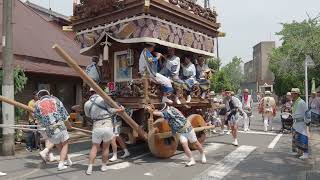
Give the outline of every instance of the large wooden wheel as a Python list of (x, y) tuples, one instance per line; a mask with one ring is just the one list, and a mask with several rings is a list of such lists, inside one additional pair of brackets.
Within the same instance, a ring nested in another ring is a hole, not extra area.
[[(206, 123), (204, 119), (201, 115), (195, 114), (191, 114), (193, 115), (190, 115), (187, 119), (191, 124), (193, 128), (201, 127), (205, 127), (206, 125)], [(202, 144), (205, 142), (206, 136), (205, 131), (199, 131), (201, 132), (196, 132), (197, 137), (198, 141)], [(192, 149), (196, 149), (197, 148), (193, 145), (195, 144), (190, 144), (190, 148)]]
[(165, 122), (162, 118), (157, 120), (154, 124), (154, 128), (148, 134), (148, 145), (151, 152), (154, 156), (161, 158), (168, 158), (174, 155), (176, 151), (178, 146), (178, 142), (179, 142), (177, 137), (161, 138), (154, 134), (167, 132), (171, 131), (171, 129), (166, 121)]

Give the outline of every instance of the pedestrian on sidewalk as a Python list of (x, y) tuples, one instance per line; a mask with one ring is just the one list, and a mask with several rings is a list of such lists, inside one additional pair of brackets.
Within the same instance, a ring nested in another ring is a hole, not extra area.
[[(36, 135), (37, 132), (32, 131), (28, 131), (26, 135), (26, 150), (31, 153), (33, 148), (37, 148), (36, 139), (37, 138)], [(34, 109), (35, 105), (38, 100), (37, 91), (36, 91), (34, 92), (33, 93), (33, 99), (28, 102), (28, 107)], [(36, 123), (36, 121), (34, 117), (34, 113), (30, 112), (28, 112), (28, 121), (29, 125), (35, 125)], [(36, 127), (32, 127), (30, 128), (34, 128)]]
[[(89, 157), (89, 162), (88, 167), (86, 173), (87, 175), (91, 175), (94, 162), (99, 148), (101, 143), (103, 142), (102, 155), (102, 162), (101, 171), (107, 171), (107, 165), (109, 153), (109, 148), (112, 141), (115, 137), (113, 130), (112, 117), (117, 113), (123, 112), (125, 108), (121, 107), (120, 109), (111, 108), (103, 99), (100, 95), (96, 94), (96, 92), (91, 88), (90, 90), (91, 96), (84, 106), (85, 115), (90, 118), (93, 122), (92, 141), (92, 146)], [(114, 154), (117, 152), (115, 150)]]
[(320, 123), (320, 90), (317, 91), (319, 92), (312, 92), (312, 98), (310, 98), (310, 102), (309, 100), (310, 105), (309, 107), (311, 111), (311, 123), (314, 124), (319, 125)]
[(163, 103), (160, 108), (162, 110), (155, 110), (153, 111), (149, 106), (148, 110), (156, 116), (163, 117), (168, 123), (172, 131), (173, 135), (174, 135), (178, 134), (180, 142), (186, 155), (189, 159), (189, 162), (186, 163), (187, 168), (196, 164), (196, 162), (189, 147), (188, 141), (193, 144), (194, 144), (196, 148), (200, 153), (201, 157), (201, 161), (202, 163), (206, 163), (206, 157), (202, 146), (197, 139), (197, 137), (193, 128), (191, 124), (179, 110), (174, 107), (170, 106), (169, 106), (165, 103)]
[(299, 156), (300, 159), (308, 159), (309, 157), (309, 153), (308, 144), (309, 146), (308, 139), (308, 127), (310, 124), (310, 120), (306, 116), (308, 109), (306, 102), (300, 98), (300, 89), (298, 88), (292, 88), (291, 93), (293, 101), (293, 106), (292, 110), (294, 122), (293, 126), (293, 130), (292, 135), (293, 133), (292, 144), (292, 151), (290, 154)]

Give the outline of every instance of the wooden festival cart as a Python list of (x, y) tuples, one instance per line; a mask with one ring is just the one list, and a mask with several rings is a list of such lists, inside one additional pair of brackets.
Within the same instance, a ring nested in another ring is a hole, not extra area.
[[(180, 57), (187, 53), (192, 54), (195, 58), (199, 56), (211, 57), (214, 56), (214, 38), (218, 36), (218, 29), (220, 24), (216, 22), (216, 13), (209, 9), (205, 9), (195, 3), (191, 0), (81, 0), (80, 4), (75, 5), (74, 9), (73, 24), (73, 28), (77, 33), (76, 39), (81, 45), (81, 54), (88, 56), (99, 56), (102, 61), (102, 74), (103, 82), (99, 85), (113, 92), (113, 99), (126, 107), (135, 109), (132, 118), (144, 131), (148, 132), (147, 140), (151, 151), (155, 156), (165, 158), (172, 156), (176, 151), (178, 144), (177, 138), (172, 136), (169, 126), (166, 122), (160, 122), (153, 118), (145, 107), (151, 104), (155, 106), (159, 105), (161, 95), (160, 90), (160, 86), (152, 81), (147, 76), (141, 77), (138, 73), (139, 59), (144, 43), (149, 42), (157, 43), (159, 50), (163, 47), (171, 47), (176, 48), (176, 55)], [(210, 106), (209, 100), (200, 98), (200, 89), (196, 87), (193, 92), (193, 97), (191, 103), (187, 103), (182, 99), (182, 105), (173, 104), (180, 109), (191, 122), (197, 133), (199, 140), (203, 143), (205, 139), (205, 130), (213, 127), (207, 125), (202, 117), (202, 113)], [(138, 136), (137, 131), (129, 126), (123, 129), (123, 133), (127, 134), (133, 143)], [(182, 94), (184, 89), (179, 89)]]

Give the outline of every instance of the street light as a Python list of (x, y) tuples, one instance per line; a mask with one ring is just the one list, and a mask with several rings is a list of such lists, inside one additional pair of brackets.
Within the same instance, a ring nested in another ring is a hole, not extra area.
[(304, 66), (305, 70), (305, 94), (306, 98), (305, 103), (306, 101), (307, 106), (309, 106), (308, 97), (308, 66), (314, 66), (315, 63), (314, 62), (310, 56), (308, 54), (306, 57)]

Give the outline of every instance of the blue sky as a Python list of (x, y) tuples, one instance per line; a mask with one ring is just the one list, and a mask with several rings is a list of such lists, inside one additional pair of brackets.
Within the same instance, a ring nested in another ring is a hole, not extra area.
[[(220, 51), (220, 56), (225, 64), (230, 61), (233, 56), (238, 56), (242, 58), (244, 62), (248, 61), (252, 59), (252, 47), (261, 41), (275, 40), (280, 46), (279, 37), (275, 36), (275, 32), (281, 31), (281, 27), (280, 23), (285, 22), (290, 22), (294, 20), (300, 21), (307, 18), (307, 13), (312, 17), (317, 16), (320, 12), (320, 0), (211, 0), (211, 6), (214, 5), (218, 13), (218, 20), (221, 24), (221, 31), (225, 32), (227, 36), (219, 41)], [(72, 0), (51, 0), (50, 3), (52, 9), (65, 15), (72, 15)], [(49, 7), (49, 0), (28, 0), (45, 7)], [(199, 4), (203, 2), (203, 0), (198, 0)]]

